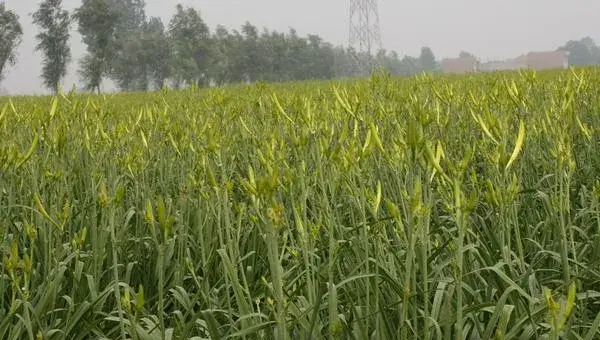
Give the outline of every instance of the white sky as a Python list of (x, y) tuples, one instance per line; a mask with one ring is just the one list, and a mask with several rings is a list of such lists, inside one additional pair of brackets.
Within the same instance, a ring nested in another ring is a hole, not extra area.
[[(600, 0), (414, 0), (410, 1), (390, 0), (379, 0), (380, 17), (383, 45), (387, 50), (395, 50), (401, 55), (418, 55), (421, 46), (430, 46), (437, 58), (456, 56), (462, 49), (473, 53), (484, 60), (509, 58), (532, 50), (554, 50), (568, 40), (589, 36), (600, 41)], [(285, 31), (292, 27), (302, 35), (314, 33), (337, 45), (347, 45), (349, 0), (183, 0), (147, 0), (147, 16), (160, 16), (167, 25), (177, 3), (197, 8), (211, 28), (221, 24), (231, 29), (238, 28), (247, 20), (256, 26)], [(33, 51), (35, 30), (31, 23), (31, 13), (37, 8), (39, 1), (31, 0), (4, 0), (6, 7), (17, 12), (25, 31), (24, 40), (18, 51), (20, 62), (8, 70), (7, 79), (0, 85), (12, 94), (39, 93), (44, 92), (39, 76), (41, 56)], [(81, 57), (86, 50), (74, 28), (71, 44), (74, 60)], [(63, 86), (68, 87), (77, 82), (75, 71), (76, 65), (73, 61)], [(80, 0), (63, 0), (66, 7), (72, 9), (80, 5)]]

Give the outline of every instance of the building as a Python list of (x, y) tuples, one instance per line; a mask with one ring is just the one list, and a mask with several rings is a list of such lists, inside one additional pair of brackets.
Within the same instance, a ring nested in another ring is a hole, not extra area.
[(477, 59), (471, 56), (464, 56), (457, 58), (446, 58), (441, 61), (441, 67), (444, 73), (457, 73), (461, 74), (464, 73), (477, 72), (479, 69), (479, 63)]
[(509, 60), (507, 61), (494, 61), (490, 62), (482, 63), (480, 67), (480, 71), (485, 72), (500, 71), (517, 70), (527, 68), (527, 65), (524, 63), (519, 63)]
[(529, 52), (528, 54), (519, 56), (519, 57), (502, 61), (497, 61), (482, 63), (480, 67), (480, 71), (489, 71), (487, 72), (495, 71), (512, 70), (529, 69), (539, 71), (539, 70), (568, 68), (568, 52), (564, 51), (541, 51), (537, 52)]
[(570, 52), (566, 51), (546, 51), (542, 52), (531, 52), (526, 55), (528, 68), (535, 70), (556, 69), (564, 69), (568, 68), (569, 64), (568, 57)]
[(495, 61), (479, 63), (473, 56), (447, 59), (442, 60), (442, 69), (444, 73), (454, 73), (483, 72), (502, 71), (528, 69), (539, 71), (549, 69), (563, 69), (568, 68), (569, 64), (568, 59), (569, 53), (566, 51), (536, 51), (511, 59), (500, 61)]
[(516, 58), (504, 60), (505, 61), (495, 61), (483, 63), (481, 64), (480, 69), (482, 71), (492, 72), (493, 71), (501, 71), (516, 70), (523, 69), (528, 67), (527, 63), (527, 59), (525, 55), (523, 55)]

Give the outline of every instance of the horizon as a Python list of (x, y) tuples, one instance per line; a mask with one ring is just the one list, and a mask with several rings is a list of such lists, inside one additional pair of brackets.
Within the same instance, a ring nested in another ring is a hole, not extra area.
[[(379, 1), (379, 12), (382, 35), (383, 49), (396, 51), (401, 58), (405, 56), (418, 56), (421, 47), (426, 46), (431, 48), (437, 60), (455, 57), (463, 50), (471, 53), (483, 62), (504, 60), (533, 51), (555, 50), (568, 41), (575, 40), (588, 36), (596, 41), (600, 30), (595, 24), (600, 12), (600, 2), (589, 0), (574, 0), (570, 3), (556, 0), (531, 0), (525, 3), (514, 0), (498, 1), (486, 4), (467, 0), (453, 0), (438, 4), (433, 0), (424, 0), (400, 4), (389, 1)], [(285, 33), (293, 27), (300, 36), (316, 34), (336, 46), (348, 46), (348, 20), (349, 0), (329, 0), (325, 3), (314, 0), (307, 0), (302, 3), (270, 0), (256, 0), (251, 3), (243, 0), (211, 0), (157, 1), (146, 1), (146, 16), (158, 16), (167, 25), (178, 3), (197, 9), (212, 31), (220, 24), (230, 30), (238, 29), (247, 21), (261, 30), (265, 28)], [(31, 24), (31, 13), (37, 9), (39, 1), (5, 0), (6, 8), (15, 11), (24, 30), (23, 41), (18, 49), (18, 64), (7, 68), (6, 79), (0, 84), (10, 95), (45, 94), (49, 92), (43, 87), (39, 76), (41, 65), (41, 53), (34, 52), (36, 28)], [(71, 27), (71, 48), (73, 57), (68, 73), (63, 82), (63, 88), (78, 87), (77, 62), (86, 52), (74, 22)], [(71, 11), (80, 4), (80, 0), (63, 0), (64, 7)], [(103, 91), (111, 90), (110, 81), (104, 81)]]

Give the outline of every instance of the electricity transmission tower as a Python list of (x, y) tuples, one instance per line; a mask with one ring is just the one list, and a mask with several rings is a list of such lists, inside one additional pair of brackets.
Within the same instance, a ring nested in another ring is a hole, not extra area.
[(380, 25), (379, 24), (379, 16), (377, 0), (351, 0), (350, 9), (349, 46), (354, 48), (357, 53), (355, 64), (361, 74), (369, 71), (368, 58), (375, 48), (375, 53), (382, 48)]

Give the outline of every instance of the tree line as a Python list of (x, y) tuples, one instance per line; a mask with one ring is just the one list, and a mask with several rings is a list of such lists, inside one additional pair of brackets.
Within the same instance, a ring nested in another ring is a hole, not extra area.
[[(239, 30), (229, 30), (221, 25), (211, 31), (196, 8), (177, 5), (175, 13), (166, 25), (159, 17), (147, 17), (144, 0), (83, 0), (80, 6), (70, 13), (62, 5), (62, 0), (43, 0), (31, 17), (38, 29), (36, 50), (43, 54), (41, 78), (48, 89), (56, 92), (72, 60), (69, 44), (71, 26), (75, 25), (86, 47), (86, 53), (77, 63), (78, 74), (86, 90), (99, 91), (103, 80), (111, 79), (121, 91), (143, 91), (170, 86), (177, 88), (194, 84), (198, 86), (221, 85), (239, 82), (312, 80), (362, 76), (364, 69), (356, 67), (359, 61), (369, 69), (376, 66), (383, 67), (393, 74), (406, 75), (435, 70), (438, 65), (430, 48), (424, 46), (419, 57), (400, 57), (397, 52), (381, 50), (374, 55), (359, 53), (353, 49), (332, 45), (317, 35), (299, 36), (294, 29), (284, 32), (258, 28), (247, 21)], [(14, 65), (17, 60), (16, 49), (21, 42), (23, 32), (17, 15), (0, 4), (0, 82), (8, 66)]]
[[(366, 71), (380, 66), (393, 75), (408, 75), (439, 70), (439, 65), (430, 47), (423, 47), (418, 57), (405, 56), (401, 58), (396, 51), (379, 50), (374, 55), (362, 53), (326, 42), (318, 35), (299, 36), (294, 29), (284, 32), (258, 28), (247, 21), (239, 30), (229, 30), (221, 25), (211, 31), (196, 8), (177, 5), (175, 13), (166, 24), (158, 17), (147, 17), (144, 0), (82, 0), (81, 5), (71, 12), (63, 8), (62, 0), (43, 0), (32, 16), (32, 22), (38, 29), (36, 51), (43, 53), (41, 76), (44, 86), (56, 92), (72, 60), (69, 43), (71, 26), (75, 25), (86, 47), (86, 53), (77, 63), (78, 75), (86, 90), (100, 92), (103, 80), (111, 79), (121, 91), (144, 91), (169, 87), (222, 85), (239, 82), (313, 80), (363, 76)], [(23, 31), (17, 15), (0, 2), (0, 83), (8, 67), (17, 63), (16, 49), (21, 42)], [(570, 64), (577, 65), (600, 65), (600, 49), (589, 36), (578, 41), (570, 41), (560, 48), (570, 51)]]

